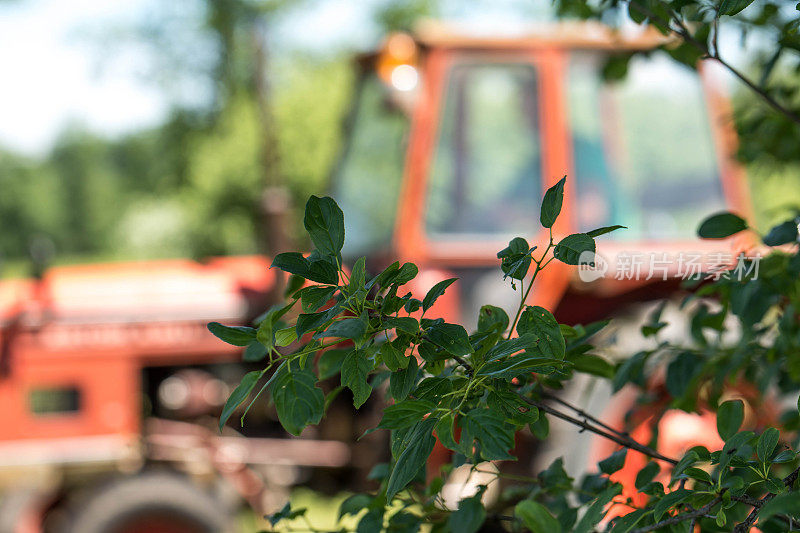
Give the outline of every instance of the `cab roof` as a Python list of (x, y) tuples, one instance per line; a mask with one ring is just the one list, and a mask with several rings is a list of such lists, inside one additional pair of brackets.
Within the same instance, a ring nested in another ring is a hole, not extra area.
[(418, 24), (411, 37), (423, 48), (491, 49), (525, 49), (548, 48), (583, 49), (630, 51), (651, 49), (674, 42), (674, 38), (662, 34), (652, 28), (643, 29), (636, 28), (619, 30), (597, 22), (563, 22), (533, 25), (525, 31), (509, 36), (494, 36), (471, 33), (456, 25), (435, 21), (427, 20)]

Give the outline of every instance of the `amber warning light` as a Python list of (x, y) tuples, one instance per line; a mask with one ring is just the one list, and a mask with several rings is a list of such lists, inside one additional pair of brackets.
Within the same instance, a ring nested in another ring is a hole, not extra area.
[(416, 66), (417, 56), (417, 47), (412, 37), (406, 34), (396, 33), (388, 37), (379, 56), (377, 64), (377, 72), (382, 81), (396, 90), (403, 92), (413, 91), (419, 83), (419, 74)]

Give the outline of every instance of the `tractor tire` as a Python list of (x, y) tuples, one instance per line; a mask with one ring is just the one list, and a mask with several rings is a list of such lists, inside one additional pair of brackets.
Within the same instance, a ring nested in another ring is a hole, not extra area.
[(221, 533), (230, 531), (232, 527), (229, 511), (215, 498), (195, 485), (188, 479), (177, 474), (165, 472), (147, 472), (135, 476), (115, 480), (99, 487), (90, 496), (74, 504), (72, 519), (67, 531), (71, 533)]

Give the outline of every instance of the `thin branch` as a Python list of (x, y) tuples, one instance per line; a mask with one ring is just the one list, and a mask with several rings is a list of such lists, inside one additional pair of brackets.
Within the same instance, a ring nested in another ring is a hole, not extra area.
[[(645, 7), (635, 2), (629, 2), (629, 5), (643, 15), (665, 26), (703, 54), (705, 59), (713, 59), (725, 68), (757, 94), (772, 108), (797, 124), (800, 124), (800, 115), (785, 107), (776, 100), (766, 91), (748, 78), (721, 57), (718, 50), (710, 51), (707, 45), (694, 37), (680, 18), (673, 11), (670, 20), (665, 20)], [(674, 22), (678, 29), (673, 28), (670, 22)]]
[(696, 519), (707, 515), (713, 508), (715, 506), (720, 503), (722, 499), (722, 495), (720, 494), (713, 500), (701, 508), (696, 510), (681, 514), (665, 519), (655, 524), (632, 530), (631, 533), (644, 533), (656, 530), (666, 526), (676, 524), (688, 520), (692, 520), (693, 525)]
[(471, 378), (474, 376), (474, 370), (470, 364), (465, 361), (462, 357), (453, 354), (453, 359), (457, 361), (465, 370), (468, 376)]
[(530, 405), (534, 406), (543, 411), (556, 417), (571, 423), (583, 429), (594, 433), (627, 448), (641, 453), (655, 459), (675, 465), (679, 462), (674, 459), (667, 457), (627, 436), (614, 434), (596, 426), (588, 423), (588, 421), (580, 420), (558, 410), (546, 404), (527, 397), (517, 391), (517, 395), (524, 401)]
[[(736, 525), (734, 529), (734, 533), (744, 533), (750, 530), (757, 519), (760, 511), (764, 504), (773, 499), (776, 495), (773, 493), (768, 493), (759, 500), (757, 506), (753, 501), (754, 508), (746, 518), (744, 521)], [(798, 478), (800, 474), (800, 467), (796, 469), (783, 479), (784, 486), (791, 487)]]
[(560, 404), (568, 408), (581, 417), (623, 438), (630, 438), (630, 434), (618, 430), (608, 425), (580, 408), (569, 403), (556, 395), (547, 392), (543, 392), (542, 397)]

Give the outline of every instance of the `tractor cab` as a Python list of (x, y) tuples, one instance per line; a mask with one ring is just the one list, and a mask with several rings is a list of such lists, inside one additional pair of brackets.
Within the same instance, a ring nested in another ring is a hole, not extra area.
[(348, 142), (334, 178), (333, 193), (346, 214), (347, 256), (366, 255), (373, 269), (382, 268), (390, 257), (417, 262), (423, 271), (436, 271), (429, 284), (455, 274), (463, 280), (450, 317), (468, 323), (483, 303), (514, 307), (518, 298), (508, 289), (500, 290), (496, 254), (515, 236), (523, 236), (533, 245), (546, 246), (549, 236), (538, 224), (539, 207), (543, 192), (567, 174), (564, 212), (554, 228), (554, 238), (616, 224), (628, 227), (597, 241), (603, 271), (588, 277), (560, 264), (548, 268), (531, 302), (553, 308), (561, 321), (586, 323), (631, 301), (661, 297), (675, 289), (688, 253), (707, 261), (716, 254), (731, 254), (730, 243), (700, 242), (693, 233), (704, 216), (725, 208), (748, 214), (747, 195), (741, 173), (730, 157), (735, 148), (726, 102), (707, 75), (681, 65), (667, 56), (670, 42), (659, 34), (625, 35), (599, 25), (571, 24), (542, 28), (528, 36), (500, 39), (463, 36), (439, 26), (423, 27), (416, 35), (392, 34), (380, 52), (362, 58), (358, 94), (350, 117)]

